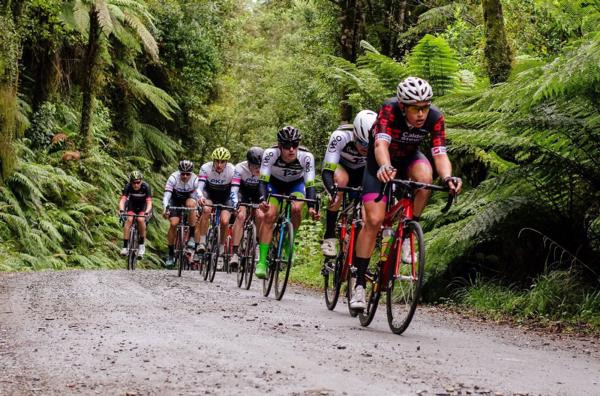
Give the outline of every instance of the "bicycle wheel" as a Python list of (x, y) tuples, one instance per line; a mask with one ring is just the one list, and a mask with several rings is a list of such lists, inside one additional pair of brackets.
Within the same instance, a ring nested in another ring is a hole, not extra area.
[(184, 232), (185, 234), (185, 228), (182, 226), (178, 226), (177, 231), (177, 239), (175, 253), (176, 254), (175, 258), (178, 269), (178, 277), (181, 277), (182, 272), (184, 265), (185, 237)]
[(346, 280), (346, 293), (345, 293), (347, 304), (348, 310), (351, 317), (356, 317), (359, 313), (359, 311), (355, 310), (350, 307), (350, 303), (352, 295), (352, 291), (355, 287), (356, 281), (355, 267), (347, 269)]
[(128, 248), (129, 246), (127, 259), (128, 265), (128, 270), (135, 270), (136, 263), (137, 259), (138, 243), (137, 228), (134, 222), (131, 226), (129, 231)]
[(282, 299), (286, 289), (293, 260), (293, 239), (294, 237), (292, 224), (288, 220), (280, 229), (278, 239), (281, 243), (281, 247), (278, 252), (275, 262), (274, 275), (275, 294), (277, 301)]
[[(263, 279), (263, 294), (266, 298), (268, 296), (271, 290), (273, 284), (275, 268), (275, 260), (277, 256), (278, 245), (279, 239), (274, 235), (278, 235), (278, 233), (274, 234), (270, 244), (267, 259), (268, 271), (266, 279)], [(275, 231), (282, 227), (278, 222), (275, 227)]]
[(210, 240), (210, 247), (206, 247), (211, 250), (209, 250), (209, 267), (210, 265), (209, 272), (209, 281), (212, 283), (214, 280), (217, 268), (219, 253), (220, 231), (220, 226), (214, 226), (212, 230), (212, 234)]
[(238, 264), (236, 270), (236, 277), (238, 289), (242, 287), (245, 271), (244, 269), (246, 261), (246, 245), (247, 243), (245, 239), (246, 237), (246, 227), (244, 227), (243, 232), (242, 238), (238, 247)]
[(244, 268), (245, 276), (244, 274), (245, 282), (245, 287), (247, 291), (250, 287), (252, 282), (253, 276), (255, 270), (256, 256), (256, 248), (257, 244), (256, 237), (256, 226), (253, 220), (246, 234), (247, 245), (246, 246), (246, 251), (244, 254), (246, 260)]
[[(425, 264), (425, 250), (423, 232), (418, 222), (410, 221), (407, 226), (403, 238), (409, 240), (411, 249), (410, 253), (411, 263), (404, 263), (401, 258), (396, 275), (394, 266), (390, 267), (389, 282), (386, 293), (387, 299), (386, 303), (388, 323), (393, 333), (398, 334), (402, 334), (408, 327), (414, 315), (420, 295), (423, 281)], [(401, 248), (403, 243), (399, 243), (397, 248)]]
[(207, 243), (205, 247), (205, 252), (201, 256), (200, 263), (202, 276), (205, 281), (208, 279), (211, 267), (210, 262), (211, 255), (210, 252), (210, 242), (212, 238), (212, 229), (209, 229), (206, 239)]
[(340, 242), (340, 251), (336, 258), (326, 258), (324, 262), (323, 274), (324, 288), (324, 293), (326, 305), (329, 310), (334, 310), (338, 301), (342, 283), (343, 283), (342, 272), (346, 257), (346, 252), (343, 251), (342, 245)]
[(379, 288), (380, 267), (379, 263), (374, 265), (370, 264), (366, 276), (366, 285), (365, 289), (367, 306), (366, 309), (358, 313), (360, 324), (365, 327), (370, 325), (375, 315), (381, 295)]

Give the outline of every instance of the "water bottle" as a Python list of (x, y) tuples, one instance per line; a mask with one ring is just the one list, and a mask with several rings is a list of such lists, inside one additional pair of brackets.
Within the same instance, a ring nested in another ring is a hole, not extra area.
[(380, 257), (380, 261), (386, 261), (388, 257), (392, 242), (393, 238), (394, 232), (393, 228), (389, 227), (385, 227), (382, 232), (381, 250)]

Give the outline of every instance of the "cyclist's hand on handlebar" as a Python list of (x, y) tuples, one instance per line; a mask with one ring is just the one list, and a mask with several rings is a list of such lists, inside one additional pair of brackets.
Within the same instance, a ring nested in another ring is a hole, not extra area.
[(450, 191), (448, 192), (453, 195), (457, 195), (461, 192), (462, 186), (462, 182), (461, 178), (452, 176), (449, 176), (444, 178), (444, 183), (448, 186)]
[(268, 201), (264, 200), (266, 201), (263, 201), (259, 204), (259, 208), (264, 212), (266, 213), (270, 208)]
[(394, 179), (396, 175), (397, 171), (394, 167), (389, 164), (385, 165), (382, 165), (377, 172), (377, 176), (378, 180), (385, 183), (390, 181)]
[(309, 214), (312, 219), (316, 221), (320, 219), (320, 213), (314, 208), (309, 208), (308, 211)]
[(162, 218), (168, 219), (170, 213), (168, 205), (164, 210), (162, 216), (164, 217)]

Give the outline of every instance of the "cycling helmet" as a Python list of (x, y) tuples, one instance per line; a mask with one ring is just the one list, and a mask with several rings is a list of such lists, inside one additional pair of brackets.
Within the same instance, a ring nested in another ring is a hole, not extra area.
[(213, 161), (215, 160), (228, 161), (231, 157), (229, 150), (223, 147), (218, 147), (212, 152), (211, 157)]
[(179, 167), (178, 167), (180, 172), (193, 172), (193, 167), (194, 165), (192, 161), (187, 160), (183, 160), (179, 162)]
[(279, 143), (290, 142), (298, 142), (301, 140), (301, 136), (300, 131), (296, 128), (292, 126), (285, 126), (278, 131), (277, 135), (277, 139)]
[(143, 178), (143, 174), (139, 171), (136, 170), (132, 172), (131, 173), (129, 176), (129, 181), (131, 182), (135, 180), (142, 180)]
[(247, 157), (248, 164), (260, 165), (262, 158), (263, 153), (264, 151), (262, 148), (258, 147), (251, 147), (247, 152), (246, 159)]
[(361, 110), (356, 116), (354, 120), (354, 139), (359, 143), (364, 146), (368, 145), (369, 139), (369, 133), (375, 122), (378, 114), (373, 111), (369, 110)]
[(418, 77), (408, 77), (400, 83), (397, 88), (397, 97), (400, 102), (406, 104), (413, 104), (417, 102), (423, 102), (428, 101), (432, 98), (433, 94), (432, 88), (428, 82)]

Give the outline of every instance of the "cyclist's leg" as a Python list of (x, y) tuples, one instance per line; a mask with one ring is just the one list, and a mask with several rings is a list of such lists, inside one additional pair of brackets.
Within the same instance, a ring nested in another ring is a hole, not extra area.
[[(232, 229), (233, 237), (233, 244), (234, 250), (237, 254), (237, 248), (239, 245), (242, 238), (243, 228), (244, 223), (246, 219), (246, 215), (247, 209), (246, 207), (240, 206), (237, 212), (236, 218)], [(241, 201), (243, 203), (243, 197)]]
[[(225, 243), (227, 237), (227, 233), (231, 216), (231, 212), (228, 210), (222, 210), (221, 213), (220, 225), (221, 231), (221, 238), (220, 243), (222, 247)], [(230, 206), (230, 202), (228, 200), (225, 204), (226, 206)]]
[[(406, 176), (412, 180), (424, 183), (432, 183), (433, 179), (432, 173), (433, 175), (431, 164), (422, 152), (417, 151), (411, 158), (411, 160), (406, 169)], [(415, 190), (413, 215), (418, 219), (422, 213), (423, 209), (424, 209), (431, 194), (430, 190), (423, 189)]]
[[(267, 274), (267, 257), (270, 244), (273, 235), (273, 231), (277, 216), (279, 203), (277, 199), (271, 198), (268, 211), (264, 214), (259, 233), (259, 260), (256, 266), (255, 275), (261, 279), (265, 279)], [(273, 193), (280, 193), (270, 182), (267, 188)]]
[[(299, 228), (302, 218), (302, 210), (304, 203), (302, 202), (292, 202), (291, 212), (292, 223), (295, 232)], [(299, 198), (304, 198), (306, 194), (305, 189), (304, 181), (300, 179), (300, 181), (290, 186), (284, 194), (293, 195)]]
[[(337, 218), (337, 214), (342, 202), (343, 193), (339, 192), (336, 198), (330, 202), (327, 210), (326, 221), (326, 227), (324, 237), (326, 239), (335, 238), (335, 234)], [(348, 185), (349, 177), (348, 171), (342, 165), (338, 165), (334, 174), (334, 181), (338, 187), (345, 187)]]
[(133, 216), (134, 212), (132, 211), (128, 211), (127, 214), (127, 218), (124, 224), (124, 234), (123, 238), (124, 244), (124, 248), (127, 248), (127, 244), (129, 236), (130, 229), (132, 225), (133, 221)]
[[(202, 213), (197, 225), (196, 229), (196, 233), (198, 244), (205, 246), (206, 242), (206, 236), (208, 232), (209, 225), (211, 212), (212, 212), (212, 208), (208, 206), (204, 206), (202, 209)], [(207, 198), (206, 201), (209, 205), (213, 204), (211, 200)]]

